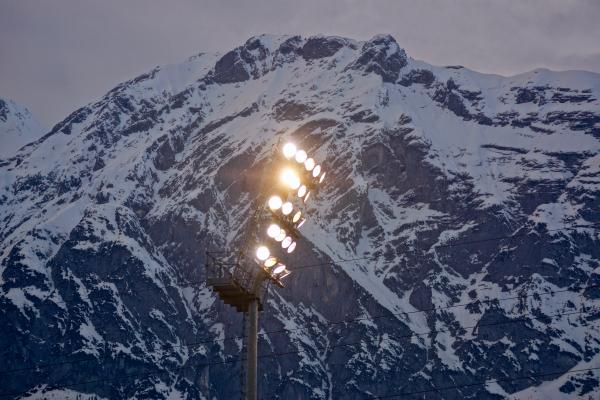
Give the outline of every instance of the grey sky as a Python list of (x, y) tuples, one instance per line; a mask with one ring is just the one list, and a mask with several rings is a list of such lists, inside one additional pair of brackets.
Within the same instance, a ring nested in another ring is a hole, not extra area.
[(539, 67), (561, 70), (580, 69), (600, 72), (600, 0), (371, 0), (255, 0), (251, 1), (149, 0), (0, 0), (0, 94), (25, 105), (47, 126), (54, 124), (78, 107), (98, 98), (117, 84), (161, 64), (178, 62), (200, 51), (228, 50), (244, 42), (248, 37), (262, 33), (309, 35), (323, 33), (365, 40), (377, 33), (391, 33), (410, 56), (440, 65), (459, 64), (484, 72), (513, 74)]

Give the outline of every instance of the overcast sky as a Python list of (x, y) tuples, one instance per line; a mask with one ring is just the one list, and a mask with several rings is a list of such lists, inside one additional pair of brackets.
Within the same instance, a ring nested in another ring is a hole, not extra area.
[(251, 36), (262, 33), (309, 35), (323, 33), (365, 40), (378, 33), (391, 33), (411, 57), (441, 65), (460, 64), (478, 71), (511, 75), (542, 66), (556, 70), (581, 69), (600, 72), (600, 0), (381, 0), (267, 0), (237, 1), (163, 0), (0, 0), (0, 96), (8, 97), (28, 107), (41, 122), (49, 127), (80, 106), (97, 99), (118, 83), (138, 75), (158, 65), (178, 62), (200, 51), (226, 51), (244, 42)]

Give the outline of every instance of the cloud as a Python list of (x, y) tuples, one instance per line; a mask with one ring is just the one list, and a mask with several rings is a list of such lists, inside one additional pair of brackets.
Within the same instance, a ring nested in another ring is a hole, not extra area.
[(593, 0), (452, 0), (373, 0), (368, 2), (355, 0), (303, 1), (274, 0), (232, 1), (173, 0), (168, 2), (145, 0), (57, 0), (50, 2), (42, 0), (0, 2), (0, 95), (11, 97), (27, 106), (48, 126), (60, 120), (74, 109), (101, 96), (118, 83), (138, 75), (160, 64), (177, 62), (201, 51), (226, 51), (244, 42), (248, 37), (262, 33), (309, 35), (319, 33), (338, 35), (364, 40), (378, 33), (391, 33), (410, 56), (436, 64), (460, 64), (483, 72), (514, 74), (538, 67), (554, 69), (586, 69), (599, 72), (600, 36), (600, 2)]

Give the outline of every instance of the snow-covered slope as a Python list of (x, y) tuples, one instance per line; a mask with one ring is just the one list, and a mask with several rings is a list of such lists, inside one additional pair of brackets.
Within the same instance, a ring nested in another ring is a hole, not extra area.
[(418, 392), (427, 399), (494, 399), (557, 390), (568, 398), (598, 389), (600, 334), (597, 323), (600, 292), (600, 74), (538, 70), (512, 77), (481, 74), (461, 67), (437, 67), (408, 57), (391, 36), (379, 35), (364, 43), (337, 37), (260, 36), (223, 55), (202, 53), (178, 65), (159, 68), (116, 87), (97, 102), (75, 111), (42, 139), (3, 163), (0, 173), (1, 262), (0, 273), (0, 346), (5, 366), (0, 373), (2, 393), (59, 391), (96, 394), (104, 398), (238, 398), (241, 319), (219, 301), (204, 284), (205, 250), (238, 248), (275, 145), (291, 139), (321, 160), (328, 171), (325, 188), (308, 204), (311, 220), (301, 229), (304, 236), (290, 268), (298, 267), (283, 290), (272, 289), (261, 318), (260, 398), (369, 398)]
[(28, 110), (9, 99), (0, 97), (0, 159), (11, 158), (23, 146), (38, 139), (45, 133), (44, 129)]

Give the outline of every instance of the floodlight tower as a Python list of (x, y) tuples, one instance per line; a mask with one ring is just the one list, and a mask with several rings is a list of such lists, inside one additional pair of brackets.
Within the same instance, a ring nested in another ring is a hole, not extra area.
[(207, 282), (225, 303), (235, 307), (238, 312), (246, 313), (247, 321), (246, 344), (247, 342), (245, 398), (249, 400), (257, 400), (257, 375), (258, 313), (263, 307), (263, 300), (266, 290), (265, 283), (270, 281), (280, 287), (284, 287), (282, 280), (291, 273), (285, 263), (286, 256), (295, 250), (300, 236), (299, 229), (306, 221), (304, 214), (304, 206), (312, 192), (316, 191), (324, 179), (325, 173), (313, 158), (309, 158), (305, 151), (297, 148), (293, 143), (287, 143), (283, 147), (277, 162), (282, 168), (278, 176), (268, 177), (270, 191), (269, 195), (259, 197), (259, 205), (251, 222), (256, 231), (245, 240), (245, 245), (236, 261), (231, 262), (207, 252)]

